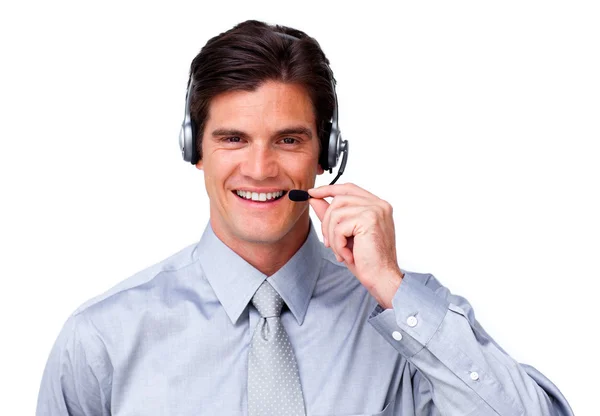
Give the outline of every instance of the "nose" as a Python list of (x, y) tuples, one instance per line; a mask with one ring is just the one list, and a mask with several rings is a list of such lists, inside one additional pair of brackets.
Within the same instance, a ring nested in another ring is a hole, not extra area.
[(276, 151), (268, 145), (254, 144), (249, 147), (245, 158), (240, 165), (240, 173), (257, 181), (261, 181), (278, 175), (278, 165), (276, 155)]

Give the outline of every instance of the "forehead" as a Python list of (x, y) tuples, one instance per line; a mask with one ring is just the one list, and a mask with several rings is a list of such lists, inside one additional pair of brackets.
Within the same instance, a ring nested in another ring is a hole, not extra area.
[(211, 101), (208, 114), (207, 126), (216, 127), (232, 127), (241, 128), (246, 127), (256, 129), (264, 128), (279, 129), (290, 123), (299, 124), (304, 124), (309, 128), (315, 128), (315, 115), (310, 97), (305, 88), (298, 84), (292, 84), (273, 81), (269, 81), (262, 84), (254, 91), (231, 91), (217, 95)]

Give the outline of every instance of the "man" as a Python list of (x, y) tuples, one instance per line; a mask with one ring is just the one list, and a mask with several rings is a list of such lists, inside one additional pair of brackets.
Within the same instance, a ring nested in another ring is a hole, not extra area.
[[(44, 373), (38, 403), (38, 415), (470, 415), (572, 415), (569, 405), (555, 386), (534, 368), (516, 362), (506, 354), (479, 325), (468, 302), (445, 289), (433, 276), (409, 272), (398, 267), (391, 205), (352, 183), (313, 188), (316, 176), (335, 164), (330, 144), (336, 109), (334, 82), (327, 60), (316, 41), (300, 31), (249, 20), (210, 40), (191, 64), (186, 121), (181, 141), (185, 157), (203, 171), (210, 202), (210, 220), (200, 242), (129, 278), (106, 293), (84, 304), (68, 319), (55, 344)], [(293, 189), (309, 190), (309, 202), (294, 202), (288, 196)], [(309, 204), (321, 220), (322, 245), (309, 217)]]

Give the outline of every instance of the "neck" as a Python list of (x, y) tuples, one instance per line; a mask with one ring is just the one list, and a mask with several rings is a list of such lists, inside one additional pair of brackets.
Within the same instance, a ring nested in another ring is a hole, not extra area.
[(310, 228), (309, 223), (310, 219), (308, 215), (303, 215), (292, 228), (289, 232), (284, 235), (280, 240), (272, 242), (257, 242), (238, 239), (230, 233), (224, 232), (211, 220), (211, 225), (216, 236), (225, 244), (237, 254), (262, 273), (268, 276), (271, 276), (287, 263), (302, 246), (307, 239)]

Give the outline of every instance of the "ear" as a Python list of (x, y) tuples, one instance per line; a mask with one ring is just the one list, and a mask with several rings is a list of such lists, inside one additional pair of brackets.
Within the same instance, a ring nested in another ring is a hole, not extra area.
[(196, 164), (197, 165), (195, 165), (197, 169), (202, 170), (203, 170), (203, 162), (201, 158)]

